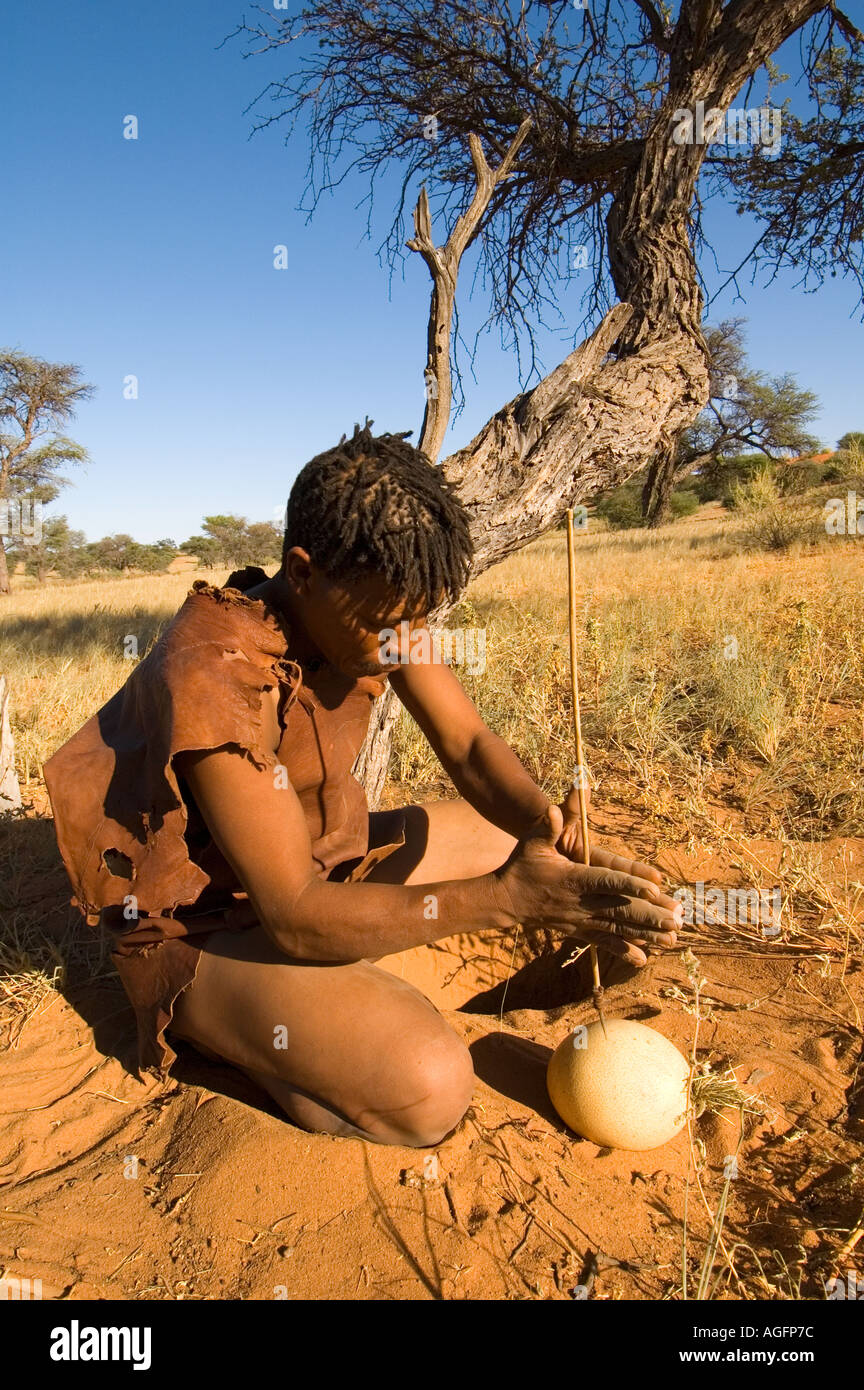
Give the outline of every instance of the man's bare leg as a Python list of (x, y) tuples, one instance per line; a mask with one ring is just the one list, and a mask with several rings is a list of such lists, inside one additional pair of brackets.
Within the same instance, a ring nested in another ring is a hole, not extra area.
[[(472, 1098), (474, 1076), (469, 1050), (426, 996), (404, 977), (409, 951), (382, 959), (380, 966), (367, 961), (323, 964), (294, 960), (278, 950), (260, 926), (238, 933), (214, 933), (206, 943), (195, 979), (175, 1002), (171, 1031), (240, 1067), (270, 1093), (288, 1115), (304, 1128), (388, 1143), (426, 1147), (436, 1144), (459, 1123)], [(380, 882), (419, 883), (478, 876), (499, 867), (509, 856), (517, 841), (482, 818), (467, 802), (456, 800), (374, 814), (372, 836), (378, 845), (396, 837), (404, 819), (406, 843), (368, 876)], [(430, 950), (412, 947), (414, 956)]]
[(420, 991), (366, 961), (322, 964), (296, 960), (280, 953), (260, 926), (238, 933), (216, 933), (206, 942), (195, 979), (175, 1002), (171, 1031), (240, 1067), (262, 1085), (299, 1125), (339, 1135), (355, 1135), (378, 1142), (431, 1147), (459, 1123), (471, 1100), (474, 1080), (470, 1054), (462, 1041)]
[[(206, 943), (194, 982), (176, 1000), (170, 1031), (237, 1065), (265, 1088), (291, 1117), (305, 1128), (387, 1142), (429, 1147), (457, 1125), (471, 1101), (474, 1077), (469, 1051), (430, 1001), (409, 983), (367, 961), (323, 964), (295, 961), (278, 951), (261, 927), (238, 933), (215, 933)], [(382, 863), (374, 875), (381, 881), (414, 883), (480, 875), (504, 862), (517, 842), (490, 824), (462, 800), (405, 809), (406, 847)], [(372, 832), (380, 844), (402, 825), (402, 811), (381, 814)]]

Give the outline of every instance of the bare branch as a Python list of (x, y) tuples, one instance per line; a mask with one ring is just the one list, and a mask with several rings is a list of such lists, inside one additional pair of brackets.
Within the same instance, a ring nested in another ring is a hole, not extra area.
[(648, 21), (651, 40), (655, 46), (664, 52), (669, 53), (671, 46), (670, 37), (667, 33), (666, 27), (652, 0), (636, 0), (636, 3)]
[(839, 28), (850, 41), (856, 44), (864, 44), (864, 35), (853, 23), (837, 6), (833, 1), (829, 5), (830, 12)]
[(427, 333), (427, 365), (424, 372), (427, 385), (427, 399), (419, 447), (434, 464), (437, 460), (449, 422), (452, 400), (450, 349), (456, 286), (461, 257), (476, 236), (495, 189), (509, 176), (518, 153), (533, 123), (528, 116), (521, 124), (502, 162), (493, 170), (487, 162), (479, 139), (474, 132), (469, 133), (468, 140), (476, 181), (475, 192), (469, 207), (457, 220), (445, 245), (440, 248), (435, 246), (432, 235), (428, 196), (424, 184), (414, 212), (415, 236), (405, 245), (421, 254), (429, 269), (433, 281)]

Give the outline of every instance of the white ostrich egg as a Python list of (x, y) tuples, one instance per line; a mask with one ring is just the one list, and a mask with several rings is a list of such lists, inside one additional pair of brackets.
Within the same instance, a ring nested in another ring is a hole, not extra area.
[(563, 1040), (550, 1059), (547, 1070), (547, 1090), (558, 1115), (572, 1131), (602, 1147), (637, 1151), (654, 1149), (671, 1141), (685, 1126), (689, 1062), (665, 1036), (641, 1023), (621, 1019), (606, 1020), (606, 1034), (600, 1021), (578, 1029)]

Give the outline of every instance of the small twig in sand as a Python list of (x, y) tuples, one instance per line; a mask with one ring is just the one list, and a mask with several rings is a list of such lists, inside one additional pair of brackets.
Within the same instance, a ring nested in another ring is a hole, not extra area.
[(464, 1234), (467, 1234), (465, 1226), (460, 1217), (450, 1185), (449, 1181), (445, 1180), (443, 1184), (443, 1190), (454, 1225)]
[(834, 1257), (834, 1269), (838, 1269), (842, 1261), (848, 1258), (864, 1235), (864, 1208), (856, 1225), (843, 1245)]
[(517, 1243), (510, 1252), (508, 1258), (511, 1262), (524, 1246), (530, 1233), (531, 1227), (533, 1225), (535, 1218), (533, 1213), (529, 1213), (525, 1223), (523, 1234)]
[(138, 1246), (133, 1252), (128, 1253), (114, 1271), (106, 1277), (106, 1282), (112, 1281), (122, 1268), (129, 1262), (139, 1257), (141, 1252), (142, 1247)]

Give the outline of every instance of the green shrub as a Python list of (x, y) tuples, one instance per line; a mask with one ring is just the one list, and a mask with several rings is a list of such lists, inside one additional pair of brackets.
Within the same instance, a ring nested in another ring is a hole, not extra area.
[[(646, 523), (642, 513), (642, 485), (631, 481), (611, 491), (600, 498), (595, 506), (595, 514), (606, 521), (612, 530), (643, 528)], [(698, 509), (700, 502), (697, 494), (690, 486), (673, 491), (670, 498), (670, 519), (674, 520), (690, 515)]]
[(733, 481), (729, 490), (729, 504), (733, 510), (750, 513), (778, 505), (780, 501), (780, 493), (775, 474), (774, 466), (770, 462), (766, 462), (746, 479)]
[(641, 506), (641, 490), (630, 482), (603, 495), (598, 501), (595, 508), (596, 515), (604, 518), (612, 529), (631, 529), (644, 525)]
[(712, 460), (688, 481), (688, 487), (693, 489), (702, 503), (721, 499), (728, 507), (732, 487), (735, 482), (746, 482), (756, 472), (770, 462), (764, 454), (754, 454)]
[(847, 448), (838, 450), (826, 466), (823, 473), (823, 481), (831, 483), (848, 483), (854, 486), (859, 485), (864, 477), (864, 448), (854, 442)]
[(811, 461), (804, 461), (787, 465), (780, 465), (777, 475), (778, 486), (781, 494), (785, 496), (802, 494), (817, 486), (825, 479), (825, 466)]
[(761, 550), (785, 551), (795, 543), (816, 544), (825, 536), (824, 526), (819, 509), (812, 504), (812, 499), (806, 502), (797, 497), (784, 496), (771, 468), (766, 467), (744, 484), (737, 484), (733, 490), (732, 501), (735, 509), (746, 517), (747, 524), (741, 534), (745, 546)]
[(678, 519), (691, 515), (698, 510), (700, 503), (697, 493), (688, 487), (673, 492), (670, 499), (670, 509), (673, 519)]

